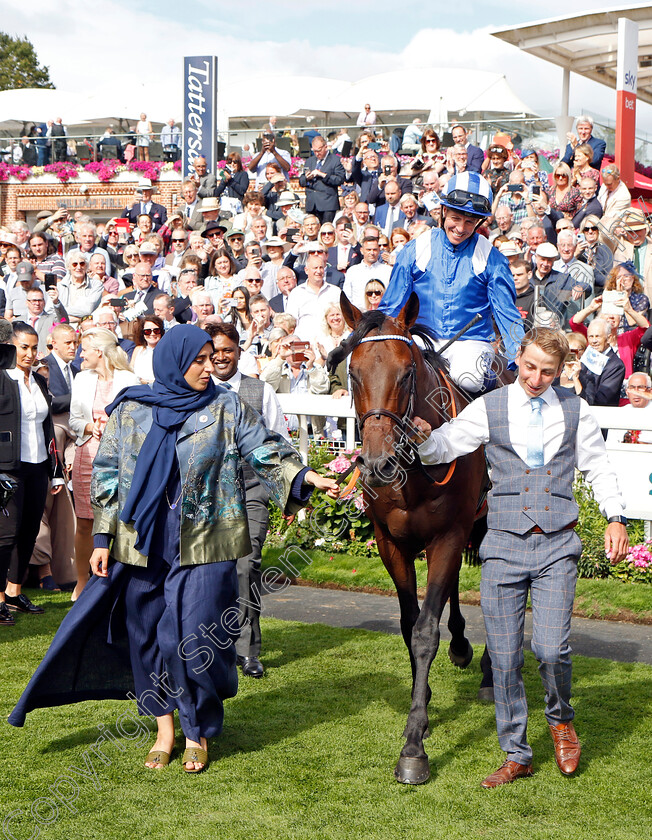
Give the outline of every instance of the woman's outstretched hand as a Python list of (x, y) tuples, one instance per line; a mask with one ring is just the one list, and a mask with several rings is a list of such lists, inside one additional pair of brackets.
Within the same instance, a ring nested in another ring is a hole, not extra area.
[(309, 470), (304, 477), (304, 482), (311, 485), (324, 492), (330, 497), (334, 499), (338, 498), (340, 494), (340, 487), (335, 480), (321, 475), (313, 470)]

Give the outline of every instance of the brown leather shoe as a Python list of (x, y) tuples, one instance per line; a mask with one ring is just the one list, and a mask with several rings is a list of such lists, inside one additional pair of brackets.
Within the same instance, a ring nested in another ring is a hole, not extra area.
[(506, 783), (510, 783), (519, 778), (529, 777), (533, 775), (532, 765), (525, 765), (506, 759), (503, 763), (497, 770), (482, 781), (481, 786), (486, 789), (494, 788)]
[(549, 723), (550, 730), (554, 741), (556, 762), (561, 772), (565, 775), (572, 775), (577, 769), (581, 753), (581, 748), (580, 743), (572, 722), (568, 721), (567, 722), (554, 725)]

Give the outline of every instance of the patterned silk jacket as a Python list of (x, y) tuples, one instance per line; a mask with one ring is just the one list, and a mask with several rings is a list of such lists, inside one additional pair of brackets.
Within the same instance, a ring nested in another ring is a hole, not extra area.
[[(241, 401), (234, 391), (219, 394), (213, 402), (190, 417), (181, 428), (177, 440), (176, 448), (180, 469), (182, 496), (180, 503), (180, 565), (185, 566), (230, 560), (247, 555), (251, 551), (246, 512), (244, 486), (239, 465), (240, 456), (254, 469), (280, 508), (288, 513), (296, 513), (302, 506), (290, 497), (293, 480), (304, 467), (295, 451), (282, 437), (266, 429), (256, 413)], [(147, 566), (147, 558), (134, 548), (137, 535), (132, 525), (123, 523), (119, 518), (130, 488), (139, 452), (152, 423), (152, 408), (136, 401), (123, 401), (112, 414), (106, 426), (94, 464), (91, 486), (91, 500), (94, 512), (94, 533), (111, 534), (114, 538), (110, 556), (125, 564)]]

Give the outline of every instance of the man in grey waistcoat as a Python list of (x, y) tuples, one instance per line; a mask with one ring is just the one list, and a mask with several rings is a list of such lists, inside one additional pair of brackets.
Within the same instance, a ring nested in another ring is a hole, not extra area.
[(564, 333), (538, 327), (526, 334), (517, 357), (518, 381), (476, 399), (453, 420), (434, 430), (419, 417), (414, 422), (419, 431), (419, 456), (424, 464), (447, 463), (484, 445), (493, 483), (488, 499), (488, 532), (479, 551), (482, 561), (481, 600), (493, 673), (498, 740), (506, 756), (504, 763), (481, 783), (488, 789), (532, 775), (532, 751), (527, 741), (527, 706), (522, 675), (524, 622), (528, 591), (531, 597), (533, 626), (531, 648), (538, 662), (546, 697), (546, 716), (554, 744), (556, 761), (562, 773), (569, 776), (577, 770), (581, 749), (573, 724), (574, 710), (570, 704), (571, 688), (570, 627), (581, 542), (574, 530), (579, 512), (572, 491), (575, 467), (580, 470), (592, 489), (601, 511), (609, 523), (605, 532), (605, 552), (615, 564), (627, 555), (628, 545), (624, 507), (599, 427), (586, 402), (562, 388), (551, 387), (570, 350)]
[[(236, 643), (237, 664), (242, 668), (243, 675), (258, 678), (264, 675), (264, 667), (260, 660), (261, 644), (260, 613), (262, 592), (261, 577), (262, 548), (267, 534), (269, 517), (268, 510), (269, 495), (250, 467), (243, 461), (242, 470), (245, 485), (247, 514), (252, 552), (237, 560), (239, 591), (240, 636)], [(289, 440), (284, 416), (275, 393), (269, 384), (240, 373), (237, 366), (240, 357), (239, 336), (234, 325), (219, 323), (206, 327), (215, 347), (214, 370), (217, 384), (235, 390), (243, 401), (259, 413), (268, 429), (276, 432)]]

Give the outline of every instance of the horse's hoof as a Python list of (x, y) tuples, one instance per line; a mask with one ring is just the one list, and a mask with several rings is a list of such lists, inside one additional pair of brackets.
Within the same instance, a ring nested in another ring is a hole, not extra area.
[(477, 696), (479, 701), (485, 703), (494, 703), (494, 691), (493, 686), (488, 686), (486, 687), (481, 687), (478, 692)]
[(430, 776), (429, 762), (427, 756), (421, 757), (405, 757), (401, 756), (394, 770), (394, 775), (397, 781), (403, 784), (419, 785), (427, 782)]
[(470, 664), (473, 658), (473, 649), (470, 643), (467, 640), (467, 649), (465, 653), (460, 655), (453, 652), (452, 647), (449, 645), (448, 653), (450, 661), (457, 667), (464, 669)]

